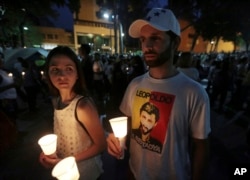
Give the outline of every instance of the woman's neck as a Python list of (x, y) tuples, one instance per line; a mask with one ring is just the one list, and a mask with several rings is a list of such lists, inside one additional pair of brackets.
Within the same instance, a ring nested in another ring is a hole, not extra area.
[(65, 104), (69, 104), (76, 96), (76, 93), (72, 92), (68, 93), (62, 93), (60, 94), (60, 98), (61, 102)]

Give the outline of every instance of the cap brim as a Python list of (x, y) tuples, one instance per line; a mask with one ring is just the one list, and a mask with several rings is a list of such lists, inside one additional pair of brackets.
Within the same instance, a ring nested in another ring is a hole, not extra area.
[(146, 25), (149, 25), (156, 29), (157, 29), (161, 31), (167, 31), (170, 29), (165, 29), (157, 25), (155, 25), (145, 20), (140, 19), (135, 21), (130, 25), (129, 30), (129, 35), (134, 38), (139, 38), (141, 33), (141, 28)]
[(134, 38), (139, 38), (140, 36), (141, 28), (146, 25), (149, 24), (147, 21), (143, 20), (137, 20), (135, 21), (130, 25), (129, 30), (129, 35)]

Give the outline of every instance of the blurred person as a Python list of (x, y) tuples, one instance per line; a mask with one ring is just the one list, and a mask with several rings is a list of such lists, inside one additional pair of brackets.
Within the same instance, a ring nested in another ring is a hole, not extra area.
[(242, 85), (240, 97), (240, 107), (244, 108), (242, 109), (247, 109), (246, 105), (247, 106), (249, 107), (250, 106), (249, 102), (249, 98), (247, 97), (249, 97), (250, 87), (250, 67), (248, 66), (246, 74), (242, 81)]
[(41, 75), (40, 74), (37, 70), (34, 63), (32, 62), (28, 62), (27, 60), (23, 60), (21, 63), (23, 68), (24, 73), (23, 77), (23, 81), (22, 85), (26, 93), (27, 100), (28, 106), (30, 112), (36, 112), (38, 109), (37, 104), (37, 100), (38, 94), (40, 91), (41, 85), (39, 80)]
[(212, 76), (215, 70), (216, 66), (216, 60), (215, 59), (211, 59), (210, 65), (208, 69), (208, 73), (207, 78), (208, 82), (207, 83), (206, 91), (210, 94), (212, 85)]
[(9, 76), (8, 72), (4, 69), (4, 63), (2, 58), (0, 58), (0, 156), (4, 155), (4, 154), (15, 142), (17, 138), (17, 135), (21, 135), (22, 132), (19, 132), (18, 129), (16, 120), (17, 120), (18, 107), (17, 100), (17, 95), (16, 88), (18, 85), (13, 76)]
[(0, 109), (11, 119), (14, 124), (16, 124), (16, 120), (18, 111), (17, 97), (17, 93), (16, 88), (17, 87), (19, 86), (19, 82), (14, 79), (13, 73), (10, 77), (8, 70), (7, 72), (4, 68), (4, 64), (3, 59), (0, 59)]
[(243, 81), (246, 77), (247, 73), (247, 69), (248, 57), (244, 56), (242, 57), (240, 57), (239, 61), (238, 59), (238, 64), (236, 66), (237, 69), (236, 70), (235, 85), (235, 90), (232, 96), (232, 100), (236, 109), (241, 110), (242, 108), (243, 103), (242, 94), (240, 94), (244, 91), (243, 89), (244, 87), (242, 83), (243, 83)]
[(81, 59), (81, 65), (83, 70), (83, 74), (85, 79), (87, 89), (91, 94), (93, 90), (93, 65), (92, 58), (90, 56), (91, 49), (90, 45), (86, 44), (81, 44), (80, 48), (79, 49), (79, 55)]
[(142, 58), (138, 55), (134, 56), (131, 59), (131, 66), (133, 70), (132, 71), (132, 72), (129, 77), (129, 82), (136, 77), (141, 75), (145, 73), (146, 72), (146, 68)]
[[(210, 102), (212, 108), (213, 106), (218, 112), (222, 112), (223, 111), (223, 107), (225, 103), (226, 99), (229, 89), (232, 76), (230, 70), (230, 63), (228, 58), (227, 58), (222, 61), (216, 61), (216, 65), (214, 71), (212, 75), (212, 88), (210, 98)], [(216, 102), (218, 99), (218, 107), (214, 107)]]
[(94, 180), (100, 177), (103, 172), (100, 154), (105, 150), (106, 144), (104, 131), (100, 122), (98, 112), (93, 100), (90, 96), (88, 96), (84, 81), (84, 77), (76, 54), (68, 47), (63, 46), (59, 46), (51, 50), (49, 54), (48, 53), (45, 69), (45, 75), (50, 89), (53, 96), (54, 116), (54, 133), (58, 135), (57, 142), (57, 147), (56, 156), (47, 156), (41, 153), (39, 158), (42, 165), (48, 168), (52, 168), (61, 160), (69, 156), (73, 156), (75, 157), (80, 174), (80, 179)]
[[(149, 68), (147, 73), (132, 80), (126, 91), (120, 106), (121, 112), (131, 120), (131, 125), (130, 129), (137, 128), (140, 121), (139, 110), (140, 106), (147, 102), (154, 103), (159, 110), (160, 117), (154, 129), (154, 137), (158, 139), (162, 146), (160, 148), (135, 138), (134, 134), (130, 132), (127, 136), (129, 141), (129, 179), (180, 179), (184, 180), (191, 179), (205, 179), (206, 175), (205, 171), (208, 164), (209, 150), (208, 146), (210, 141), (208, 139), (210, 131), (210, 108), (208, 95), (201, 84), (192, 80), (182, 73), (178, 72), (173, 64), (174, 56), (180, 42), (180, 25), (170, 9), (154, 8), (147, 15), (146, 19), (137, 20), (130, 25), (129, 32), (131, 37), (140, 39), (144, 60)], [(109, 154), (117, 158), (121, 157), (123, 152), (120, 147), (119, 142), (112, 132), (107, 136), (108, 150)]]
[(105, 91), (104, 76), (104, 67), (101, 59), (101, 55), (99, 53), (95, 53), (94, 55), (93, 64), (93, 83), (93, 87), (94, 97), (98, 104), (98, 105), (102, 105), (104, 96), (105, 95)]
[(200, 81), (199, 75), (199, 71), (194, 67), (192, 66), (193, 62), (193, 54), (190, 52), (182, 52), (178, 60), (178, 65), (177, 70), (183, 73), (192, 79), (196, 81)]

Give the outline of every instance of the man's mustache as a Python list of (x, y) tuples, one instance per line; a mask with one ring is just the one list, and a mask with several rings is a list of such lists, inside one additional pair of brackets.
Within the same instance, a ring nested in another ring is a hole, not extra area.
[(156, 52), (152, 51), (148, 51), (144, 53), (144, 55), (151, 54), (158, 54)]

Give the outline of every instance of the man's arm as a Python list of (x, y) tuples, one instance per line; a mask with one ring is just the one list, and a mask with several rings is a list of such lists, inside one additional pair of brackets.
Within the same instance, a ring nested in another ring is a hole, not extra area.
[(209, 155), (209, 139), (198, 139), (192, 138), (191, 159), (192, 165), (192, 180), (201, 180), (205, 179), (207, 170), (208, 169)]

